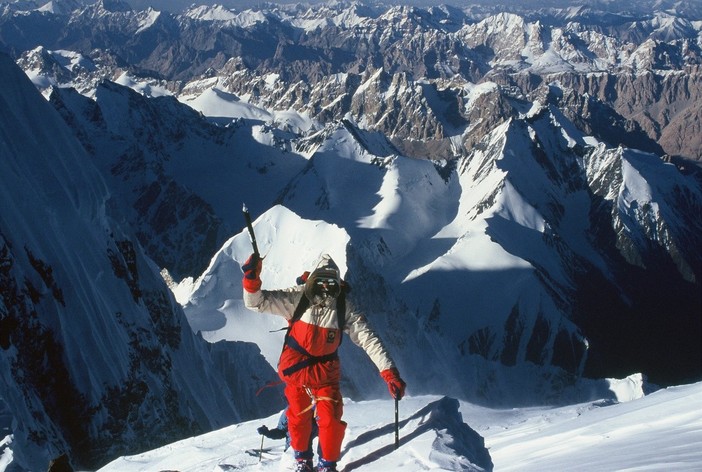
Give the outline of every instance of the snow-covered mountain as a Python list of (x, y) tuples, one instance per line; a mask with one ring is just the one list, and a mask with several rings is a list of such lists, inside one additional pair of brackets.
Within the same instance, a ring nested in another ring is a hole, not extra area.
[[(400, 447), (395, 450), (393, 407), (390, 401), (346, 402), (345, 412), (349, 425), (343, 447), (339, 470), (366, 472), (386, 471), (413, 472), (420, 470), (461, 471), (491, 471), (624, 470), (635, 469), (694, 471), (702, 466), (702, 453), (698, 447), (702, 415), (696, 406), (702, 401), (702, 386), (698, 384), (669, 388), (644, 397), (636, 396), (640, 383), (633, 379), (611, 385), (624, 396), (634, 394), (625, 402), (597, 401), (556, 408), (491, 409), (441, 396), (411, 397), (401, 400), (399, 420)], [(141, 470), (180, 470), (184, 472), (257, 471), (288, 470), (292, 460), (291, 451), (284, 452), (282, 441), (264, 440), (264, 452), (259, 454), (261, 443), (255, 429), (263, 424), (273, 427), (279, 419), (275, 416), (242, 423), (141, 454), (119, 459), (102, 468), (100, 472), (127, 472)]]
[[(256, 227), (268, 252), (264, 281), (274, 287), (289, 286), (321, 251), (340, 252), (352, 284), (360, 289), (365, 309), (373, 314), (380, 331), (392, 340), (401, 361), (415, 366), (418, 344), (424, 359), (431, 359), (433, 370), (409, 369), (408, 378), (415, 385), (497, 400), (511, 396), (512, 389), (498, 389), (488, 380), (477, 382), (473, 354), (508, 365), (554, 365), (576, 374), (603, 375), (601, 356), (607, 357), (606, 368), (625, 373), (610, 360), (625, 355), (630, 366), (648, 363), (668, 366), (659, 372), (662, 382), (672, 364), (695, 370), (698, 339), (684, 335), (696, 330), (696, 263), (685, 262), (699, 260), (696, 223), (679, 227), (675, 222), (699, 211), (700, 191), (698, 182), (654, 156), (632, 150), (612, 149), (580, 133), (556, 109), (535, 104), (522, 118), (495, 128), (475, 153), (447, 168), (437, 168), (435, 163), (403, 157), (381, 134), (364, 131), (349, 119), (302, 140), (296, 145), (310, 161), (280, 194), (280, 206), (266, 212)], [(259, 334), (276, 328), (276, 320), (262, 321), (242, 308), (238, 279), (239, 267), (251, 250), (242, 232), (221, 250), (195, 285), (193, 295), (182, 298), (194, 329), (208, 331), (210, 339), (242, 339), (261, 344), (272, 364), (281, 339)], [(658, 336), (661, 322), (676, 332), (677, 349)], [(366, 382), (367, 374), (352, 371), (348, 379), (354, 392)], [(665, 303), (676, 321), (659, 318), (657, 311)], [(330, 224), (339, 229), (334, 241), (319, 228)], [(617, 343), (631, 329), (637, 330), (637, 339)], [(653, 189), (647, 177), (653, 173), (664, 176)], [(298, 235), (295, 239), (279, 242), (281, 233)], [(635, 312), (639, 315), (637, 328), (627, 321)], [(663, 265), (652, 262), (662, 256), (669, 261)], [(471, 373), (467, 385), (462, 383), (467, 368)], [(539, 376), (532, 389), (545, 384)], [(654, 263), (658, 276), (647, 272)]]
[[(247, 115), (251, 120), (225, 118), (226, 126), (219, 126), (203, 119), (197, 112), (180, 104), (171, 95), (150, 100), (128, 88), (111, 82), (103, 82), (96, 88), (94, 101), (68, 89), (54, 89), (50, 99), (74, 130), (115, 190), (124, 197), (125, 213), (136, 230), (142, 244), (160, 267), (166, 267), (179, 281), (183, 276), (202, 273), (214, 253), (234, 230), (239, 228), (241, 201), (248, 201), (252, 211), (259, 213), (270, 206), (277, 196), (271, 189), (282, 188), (290, 178), (306, 165), (305, 159), (290, 152), (284, 143), (290, 133), (268, 126), (266, 116)], [(266, 185), (250, 185), (265, 175)], [(198, 103), (206, 109), (206, 98), (200, 95)]]
[[(227, 343), (210, 346), (192, 332), (180, 308), (160, 276), (158, 267), (148, 258), (119, 209), (99, 171), (67, 125), (8, 56), (0, 54), (0, 143), (1, 155), (0, 272), (2, 300), (0, 311), (0, 398), (3, 431), (8, 427), (13, 435), (3, 439), (3, 450), (11, 443), (14, 464), (28, 470), (45, 470), (49, 459), (66, 453), (77, 467), (96, 468), (108, 458), (228, 424), (275, 409), (281, 403), (277, 397), (267, 396), (268, 403), (253, 402), (257, 387), (250, 377), (275, 375), (254, 345)], [(255, 369), (255, 374), (240, 367), (243, 359)]]
[[(124, 2), (102, 1), (88, 6), (23, 10), (16, 5), (0, 11), (0, 39), (49, 104), (3, 55), (2, 236), (5, 246), (2, 324), (4, 390), (0, 391), (0, 429), (9, 436), (0, 446), (19, 468), (43, 468), (47, 459), (69, 449), (75, 465), (86, 466), (243, 419), (265, 416), (280, 407), (279, 386), (255, 391), (272, 381), (281, 341), (280, 319), (248, 312), (241, 304), (240, 265), (251, 251), (240, 212), (242, 201), (250, 208), (264, 260), (264, 286), (287, 287), (323, 252), (332, 253), (343, 269), (355, 297), (397, 361), (411, 396), (438, 395), (490, 406), (556, 405), (614, 397), (612, 379), (640, 372), (653, 384), (673, 385), (701, 378), (702, 182), (696, 165), (683, 159), (698, 157), (700, 20), (671, 9), (647, 15), (550, 8), (536, 12), (350, 4), (258, 8), (244, 11), (199, 6), (180, 14), (132, 9)], [(356, 402), (388, 395), (369, 359), (351, 343), (342, 344), (344, 394)], [(80, 411), (67, 422), (62, 406), (77, 396)], [(18, 359), (31, 359), (39, 374), (28, 380)], [(27, 340), (27, 329), (47, 334), (39, 348)], [(162, 270), (182, 307), (173, 300), (157, 273)], [(460, 435), (466, 432), (453, 412), (448, 419)], [(48, 346), (53, 353), (43, 365), (37, 351)], [(99, 448), (109, 436), (112, 449)]]

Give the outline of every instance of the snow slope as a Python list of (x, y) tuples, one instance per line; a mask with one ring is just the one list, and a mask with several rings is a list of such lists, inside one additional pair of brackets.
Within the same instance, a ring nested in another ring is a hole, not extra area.
[[(214, 79), (208, 81), (196, 81), (189, 84), (193, 88), (198, 89), (198, 93), (184, 93), (179, 96), (178, 100), (213, 120), (227, 118), (231, 119), (242, 118), (261, 122), (294, 132), (302, 132), (310, 130), (314, 125), (311, 119), (305, 114), (292, 110), (280, 111), (264, 109), (249, 103), (240, 97), (223, 90), (219, 83), (222, 79), (216, 79), (214, 84), (210, 83)], [(200, 91), (197, 86), (201, 86), (205, 89)]]
[[(42, 97), (8, 55), (0, 54), (0, 458), (0, 468), (13, 456), (12, 470), (46, 470), (49, 460), (66, 452), (76, 468), (93, 469), (111, 457), (150, 447), (247, 418), (253, 418), (276, 410), (275, 401), (253, 400), (257, 387), (249, 383), (251, 368), (259, 372), (271, 371), (254, 345), (209, 345), (193, 334), (178, 303), (173, 299), (152, 261), (144, 253), (135, 236), (116, 207), (104, 180), (64, 121)], [(249, 408), (265, 408), (257, 414)]]
[[(598, 401), (556, 408), (547, 407), (502, 410), (486, 408), (440, 396), (422, 396), (405, 398), (400, 403), (400, 447), (395, 451), (393, 405), (389, 399), (360, 402), (345, 401), (345, 418), (349, 425), (339, 466), (340, 471), (382, 471), (413, 472), (421, 470), (468, 471), (491, 470), (502, 471), (585, 471), (646, 470), (689, 471), (702, 469), (702, 382), (658, 391), (642, 398), (622, 403)], [(182, 472), (259, 471), (289, 470), (292, 460), (291, 451), (283, 452), (283, 441), (264, 440), (264, 447), (271, 449), (260, 458), (245, 451), (255, 452), (261, 447), (261, 438), (255, 431), (262, 423), (273, 428), (277, 422), (277, 414), (263, 419), (238, 424), (141, 454), (119, 459), (102, 468), (99, 472), (131, 472), (157, 470), (178, 470)], [(635, 383), (630, 380), (616, 386), (625, 390)]]
[(608, 406), (606, 402), (584, 404), (550, 410), (536, 410), (532, 412), (515, 411), (512, 418), (515, 422), (503, 431), (485, 434), (497, 469), (502, 471), (589, 470), (665, 470), (669, 471), (698, 470), (702, 467), (702, 450), (699, 446), (702, 439), (702, 383), (684, 386), (670, 387), (634, 401)]

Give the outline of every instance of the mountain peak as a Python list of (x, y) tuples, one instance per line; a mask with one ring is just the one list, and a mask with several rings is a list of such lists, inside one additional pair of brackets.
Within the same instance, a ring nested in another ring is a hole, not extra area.
[(126, 1), (120, 0), (98, 0), (96, 3), (98, 9), (113, 13), (120, 12), (128, 12), (133, 11), (131, 7)]

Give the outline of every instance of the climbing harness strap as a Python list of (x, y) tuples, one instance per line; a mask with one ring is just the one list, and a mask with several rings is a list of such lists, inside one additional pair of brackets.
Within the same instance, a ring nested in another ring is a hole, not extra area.
[(306, 408), (298, 413), (297, 415), (300, 415), (314, 408), (319, 401), (330, 401), (333, 403), (338, 403), (338, 400), (334, 399), (330, 397), (320, 396), (315, 396), (312, 392), (310, 388), (305, 386), (304, 388), (311, 400), (311, 404)]
[(287, 368), (282, 371), (283, 375), (288, 376), (300, 370), (305, 367), (332, 360), (338, 359), (338, 353), (336, 350), (332, 353), (320, 356), (315, 356), (311, 354), (306, 350), (291, 336), (288, 336), (286, 344), (291, 348), (306, 356), (307, 358)]

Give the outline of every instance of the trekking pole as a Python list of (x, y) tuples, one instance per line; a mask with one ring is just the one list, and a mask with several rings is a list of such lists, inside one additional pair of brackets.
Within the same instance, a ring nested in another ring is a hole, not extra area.
[(253, 248), (253, 252), (256, 257), (259, 258), (259, 253), (255, 236), (253, 228), (250, 214), (245, 204), (244, 204), (242, 210), (246, 223), (250, 238)]
[(262, 460), (263, 449), (264, 441), (264, 436), (262, 433), (261, 438), (261, 444), (259, 454), (259, 462), (263, 461)]
[(395, 449), (398, 449), (400, 440), (399, 437), (399, 400), (396, 395), (395, 400), (395, 431), (394, 429), (395, 437)]

